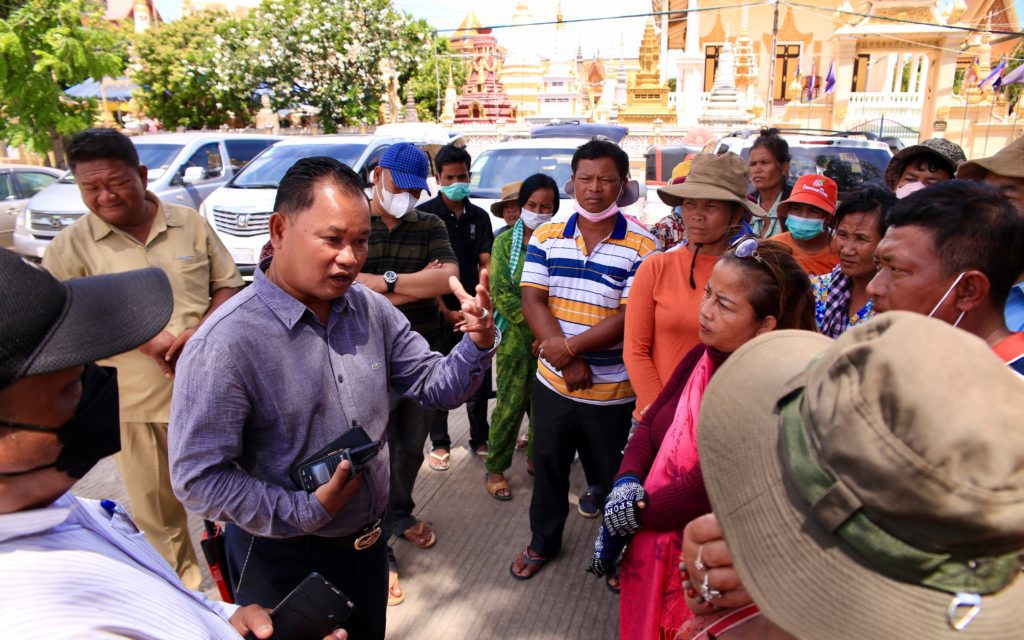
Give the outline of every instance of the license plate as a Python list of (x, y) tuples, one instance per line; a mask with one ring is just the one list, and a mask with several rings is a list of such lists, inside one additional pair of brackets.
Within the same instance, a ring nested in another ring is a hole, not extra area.
[(256, 260), (255, 259), (254, 252), (250, 249), (229, 249), (229, 253), (236, 264), (255, 264)]

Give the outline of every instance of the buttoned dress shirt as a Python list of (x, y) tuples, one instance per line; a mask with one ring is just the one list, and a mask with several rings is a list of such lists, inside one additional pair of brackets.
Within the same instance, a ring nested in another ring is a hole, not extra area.
[(169, 433), (171, 477), (176, 494), (187, 508), (210, 519), (232, 522), (251, 533), (266, 537), (291, 537), (308, 534), (336, 537), (351, 535), (378, 518), (388, 504), (389, 460), (387, 445), (362, 473), (360, 489), (335, 517), (330, 516), (313, 494), (299, 489), (289, 477), (293, 468), (357, 424), (374, 440), (386, 440), (390, 392), (414, 399), (428, 408), (455, 409), (478, 387), (496, 349), (479, 350), (466, 335), (447, 357), (430, 351), (424, 338), (410, 329), (408, 319), (385, 298), (356, 283), (331, 306), (326, 326), (308, 308), (264, 276), (269, 259), (255, 271), (253, 285), (231, 298), (206, 320), (186, 346), (177, 367)]
[(69, 492), (45, 508), (0, 515), (0, 636), (6, 639), (129, 637), (139, 639), (239, 639), (228, 619), (238, 607), (208, 599), (204, 594), (187, 590), (171, 568), (148, 542), (121, 507), (108, 511), (98, 501), (75, 498)]
[[(145, 244), (90, 212), (55, 237), (44, 254), (42, 265), (60, 280), (121, 272), (150, 267), (160, 268), (168, 276), (174, 295), (173, 312), (165, 329), (176, 336), (198, 324), (209, 308), (212, 294), (222, 288), (241, 287), (244, 283), (229, 253), (208, 222), (193, 209), (161, 201), (149, 191), (145, 197), (158, 208)], [(168, 422), (171, 400), (172, 383), (152, 358), (136, 349), (100, 362), (118, 369), (121, 422)]]

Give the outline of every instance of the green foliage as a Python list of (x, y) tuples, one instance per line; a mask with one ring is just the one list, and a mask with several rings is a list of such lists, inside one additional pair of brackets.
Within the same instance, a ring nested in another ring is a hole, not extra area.
[(23, 144), (39, 154), (46, 154), (60, 144), (61, 137), (70, 135), (92, 124), (96, 108), (95, 102), (72, 102), (63, 93), (64, 89), (90, 78), (100, 80), (105, 76), (118, 76), (123, 70), (124, 39), (102, 19), (102, 5), (89, 0), (27, 0), (0, 22), (0, 138), (16, 145)]
[[(447, 36), (434, 37), (427, 47), (427, 57), (419, 61), (409, 80), (411, 84), (420, 120), (428, 122), (438, 121), (442, 106), (450, 72), (456, 91), (461, 91), (469, 69), (463, 60), (453, 56), (454, 52)], [(402, 97), (406, 96), (404, 88)]]
[(274, 109), (295, 108), (306, 104), (319, 110), (320, 123), (326, 133), (335, 132), (339, 126), (376, 122), (379, 100), (384, 88), (382, 62), (388, 61), (400, 77), (409, 75), (419, 61), (426, 58), (426, 24), (415, 22), (405, 14), (394, 10), (389, 0), (265, 0), (234, 32), (224, 33), (215, 39), (212, 56), (214, 70), (223, 90), (249, 95), (261, 88), (269, 90)]
[(167, 128), (216, 128), (228, 121), (232, 113), (240, 120), (246, 121), (253, 104), (250, 99), (252, 88), (233, 88), (219, 81), (214, 71), (213, 57), (215, 40), (238, 32), (240, 22), (224, 13), (209, 12), (181, 18), (172, 22), (155, 24), (136, 38), (136, 53), (139, 61), (130, 68), (131, 75), (140, 88), (136, 95), (143, 110), (148, 116), (156, 118)]

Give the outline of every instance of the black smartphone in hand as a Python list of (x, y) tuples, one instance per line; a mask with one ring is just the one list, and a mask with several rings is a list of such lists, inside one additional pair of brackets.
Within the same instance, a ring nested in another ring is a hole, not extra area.
[[(272, 640), (321, 640), (341, 626), (354, 610), (354, 605), (348, 597), (317, 572), (312, 572), (270, 612), (273, 628)], [(251, 631), (245, 636), (246, 640), (258, 640)]]

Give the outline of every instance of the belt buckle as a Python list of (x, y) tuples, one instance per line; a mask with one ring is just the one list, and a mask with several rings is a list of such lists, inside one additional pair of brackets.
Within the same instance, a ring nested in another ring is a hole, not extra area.
[(370, 531), (357, 537), (354, 543), (355, 550), (360, 551), (364, 550), (373, 546), (380, 537), (382, 530), (381, 526), (378, 524)]

